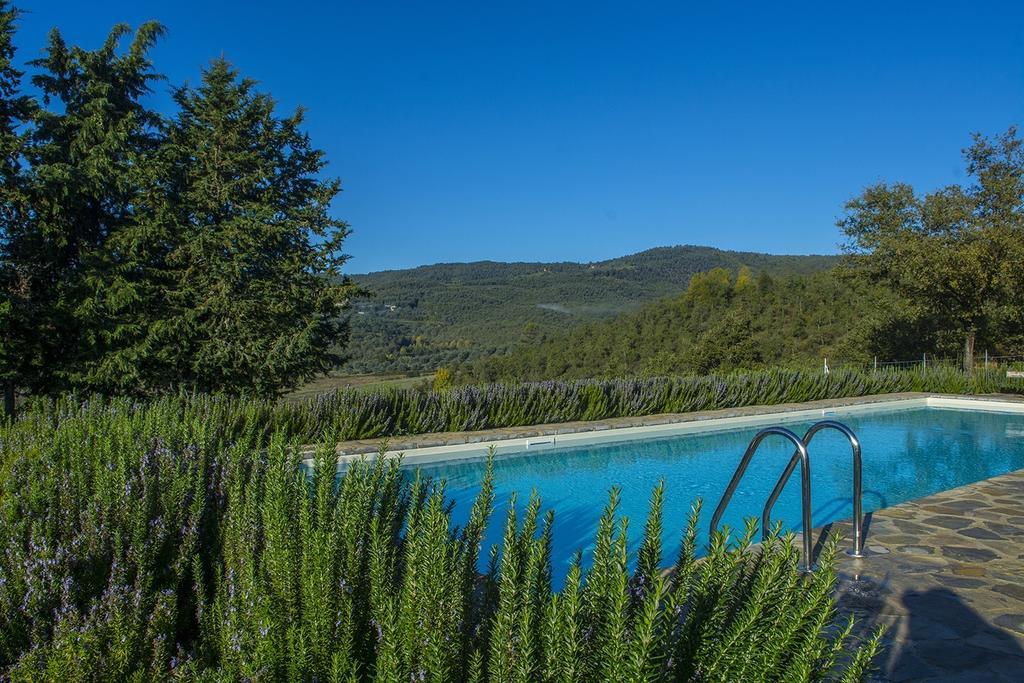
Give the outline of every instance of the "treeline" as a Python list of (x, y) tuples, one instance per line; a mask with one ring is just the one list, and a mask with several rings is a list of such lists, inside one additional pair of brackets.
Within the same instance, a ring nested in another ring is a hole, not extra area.
[[(69, 45), (55, 28), (29, 76), (16, 69), (14, 40), (18, 11), (0, 0), (0, 141), (3, 181), (0, 228), (0, 376), (9, 408), (15, 390), (31, 394), (54, 394), (68, 390), (147, 396), (180, 389), (275, 395), (339, 364), (348, 329), (339, 314), (356, 289), (340, 272), (340, 247), (349, 227), (329, 214), (330, 201), (339, 193), (339, 181), (320, 178), (326, 162), (303, 130), (303, 111), (279, 116), (274, 100), (219, 57), (201, 72), (197, 85), (170, 86), (175, 110), (160, 113), (149, 106), (147, 97), (163, 80), (148, 55), (165, 30), (153, 21), (137, 29), (118, 24), (98, 50)], [(29, 79), (38, 98), (26, 93)]]
[(837, 225), (846, 239), (844, 261), (833, 271), (778, 279), (769, 273), (717, 268), (692, 278), (684, 295), (648, 306), (638, 313), (553, 335), (534, 327), (511, 353), (462, 366), (457, 374), (464, 382), (677, 373), (820, 363), (823, 356), (864, 363), (873, 356), (889, 359), (917, 358), (923, 353), (961, 357), (964, 370), (970, 373), (977, 349), (1016, 354), (1024, 350), (1024, 144), (1014, 127), (992, 138), (976, 134), (963, 153), (967, 182), (922, 194), (906, 183), (876, 183), (848, 202)]
[[(718, 267), (735, 270), (744, 265), (776, 276), (813, 273), (836, 265), (836, 256), (782, 256), (691, 246), (661, 247), (597, 263), (504, 263), (488, 262), (434, 265), (411, 269), (352, 276), (355, 281), (375, 293), (372, 299), (358, 301), (352, 316), (352, 334), (346, 371), (356, 373), (403, 372), (421, 374), (508, 352), (520, 342), (532, 341), (532, 332), (552, 334), (574, 326), (634, 311), (644, 304), (684, 290), (691, 275)], [(531, 324), (531, 334), (523, 337), (526, 324)]]
[(871, 313), (873, 297), (885, 295), (882, 291), (868, 293), (863, 285), (843, 282), (833, 271), (807, 276), (774, 277), (764, 272), (755, 275), (745, 267), (734, 273), (721, 267), (693, 276), (684, 294), (647, 305), (636, 313), (582, 326), (563, 333), (526, 338), (513, 352), (464, 367), (457, 375), (464, 381), (507, 381), (516, 378), (539, 379), (660, 375), (760, 367), (773, 364), (798, 364), (819, 361), (823, 353), (864, 354), (862, 335), (853, 323)]
[[(808, 275), (774, 277), (765, 272), (754, 274), (744, 266), (734, 273), (720, 267), (694, 276), (684, 294), (649, 304), (636, 313), (578, 327), (560, 334), (544, 334), (535, 328), (525, 329), (522, 343), (509, 353), (462, 366), (455, 375), (461, 382), (480, 382), (707, 373), (778, 366), (801, 367), (820, 366), (823, 358), (850, 363), (869, 363), (875, 356), (885, 359), (919, 358), (922, 352), (956, 356), (960, 339), (945, 329), (941, 320), (915, 309), (885, 286), (873, 284), (841, 268)], [(990, 350), (1010, 353), (1021, 349), (1012, 319), (1001, 328), (992, 328), (984, 341)]]

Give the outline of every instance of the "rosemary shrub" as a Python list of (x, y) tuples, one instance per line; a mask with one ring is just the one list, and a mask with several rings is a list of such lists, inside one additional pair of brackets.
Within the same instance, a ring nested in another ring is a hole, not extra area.
[[(942, 368), (873, 372), (839, 370), (826, 375), (818, 371), (775, 369), (717, 375), (537, 382), (458, 387), (438, 390), (348, 389), (325, 393), (306, 401), (285, 402), (203, 395), (156, 398), (161, 405), (171, 402), (172, 409), (202, 415), (233, 436), (253, 417), (265, 437), (274, 432), (310, 444), (330, 433), (341, 440), (370, 439), (435, 432), (461, 431), (741, 407), (914, 391), (957, 394), (980, 394), (1015, 390), (998, 371), (977, 370), (971, 376), (954, 369)], [(53, 413), (54, 418), (79, 411), (78, 398), (36, 399), (28, 411)], [(132, 411), (140, 404), (120, 397), (107, 403), (120, 411)], [(104, 403), (99, 399), (90, 399), (89, 404)]]
[(835, 541), (828, 543), (814, 575), (797, 572), (798, 551), (788, 536), (752, 546), (753, 524), (733, 543), (718, 533), (699, 561), (695, 538), (700, 506), (695, 504), (678, 558), (661, 557), (661, 485), (654, 490), (643, 542), (632, 561), (614, 489), (601, 520), (591, 558), (576, 557), (563, 586), (552, 586), (551, 532), (553, 516), (536, 496), (507, 508), (503, 545), (480, 558), (481, 541), (495, 504), (490, 472), (463, 527), (455, 527), (443, 484), (405, 475), (395, 460), (362, 461), (336, 476), (332, 433), (324, 435), (311, 473), (300, 468), (294, 438), (284, 430), (266, 430), (263, 408), (253, 403), (244, 411), (216, 400), (184, 402), (170, 399), (149, 404), (65, 402), (29, 412), (0, 430), (0, 677), (14, 681), (243, 680), (278, 681), (658, 681), (859, 680), (879, 647), (879, 633), (862, 642), (851, 638), (852, 623), (837, 623), (833, 594)]

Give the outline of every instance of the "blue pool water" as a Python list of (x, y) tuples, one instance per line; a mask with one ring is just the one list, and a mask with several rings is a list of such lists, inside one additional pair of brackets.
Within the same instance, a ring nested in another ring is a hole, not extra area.
[[(710, 518), (750, 439), (761, 427), (754, 427), (514, 454), (495, 458), (496, 510), (485, 542), (498, 544), (510, 494), (518, 492), (521, 510), (533, 489), (542, 497), (543, 509), (554, 508), (553, 557), (556, 582), (562, 578), (576, 549), (590, 553), (597, 522), (613, 485), (621, 488), (620, 514), (628, 517), (631, 550), (636, 550), (646, 517), (650, 492), (660, 479), (665, 480), (664, 521), (665, 558), (674, 558), (692, 501), (700, 496), (705, 502), (700, 527), (704, 543)], [(895, 410), (828, 414), (850, 426), (860, 438), (863, 450), (863, 505), (866, 513), (1024, 467), (1024, 414), (921, 408)], [(852, 517), (852, 461), (849, 443), (838, 433), (828, 429), (818, 434), (811, 445), (813, 525)], [(780, 437), (771, 437), (759, 448), (722, 521), (738, 529), (746, 517), (758, 516), (793, 448)], [(482, 459), (464, 459), (418, 467), (426, 477), (446, 480), (447, 495), (454, 500), (454, 522), (464, 523), (486, 467)], [(799, 473), (793, 475), (772, 516), (790, 529), (799, 530), (800, 510)], [(801, 435), (813, 421), (787, 422), (783, 416), (778, 421)]]

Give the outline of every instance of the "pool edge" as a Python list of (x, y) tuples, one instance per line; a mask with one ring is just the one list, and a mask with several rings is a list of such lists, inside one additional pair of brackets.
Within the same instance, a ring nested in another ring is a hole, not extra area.
[[(768, 425), (782, 418), (787, 421), (827, 416), (830, 411), (858, 412), (929, 407), (1005, 412), (1024, 412), (1024, 397), (1007, 395), (954, 395), (918, 392), (908, 392), (782, 404), (614, 419), (591, 422), (560, 423), (471, 432), (431, 434), (387, 440), (386, 457), (402, 456), (406, 462), (422, 464), (483, 457), (492, 446), (498, 455), (525, 452), (540, 452), (557, 448), (640, 439), (666, 437), (698, 432), (713, 432), (748, 426)], [(343, 465), (363, 457), (376, 456), (384, 439), (368, 439), (338, 443), (336, 448), (338, 464)], [(305, 447), (302, 452), (305, 464), (312, 464), (312, 447)]]

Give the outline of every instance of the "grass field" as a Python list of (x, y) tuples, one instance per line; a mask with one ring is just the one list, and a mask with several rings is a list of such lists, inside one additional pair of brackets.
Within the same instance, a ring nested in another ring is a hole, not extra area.
[(332, 373), (326, 376), (319, 377), (285, 396), (285, 400), (294, 401), (308, 399), (318, 394), (344, 388), (355, 388), (372, 390), (387, 387), (398, 389), (410, 389), (428, 385), (433, 381), (433, 374), (414, 376), (408, 376), (401, 374), (376, 374), (346, 375)]

